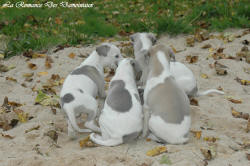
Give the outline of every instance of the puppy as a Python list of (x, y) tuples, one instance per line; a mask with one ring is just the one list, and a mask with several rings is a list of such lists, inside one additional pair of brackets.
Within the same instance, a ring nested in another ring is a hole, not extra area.
[[(194, 75), (193, 72), (182, 63), (178, 62), (175, 61), (175, 56), (172, 56), (173, 60), (174, 61), (170, 61), (170, 71), (175, 78), (177, 83), (185, 92), (189, 97), (196, 97), (206, 95), (212, 93), (224, 94), (224, 92), (214, 89), (210, 89), (203, 92), (199, 92), (197, 87), (197, 83)], [(130, 36), (130, 37), (133, 43), (134, 50), (135, 54), (135, 58), (136, 60), (140, 65), (142, 71), (142, 75), (140, 83), (143, 87), (145, 84), (148, 71), (147, 65), (148, 67), (148, 52), (149, 50), (156, 41), (156, 37), (151, 33), (136, 33)], [(172, 51), (171, 54), (175, 54)]]
[(101, 145), (108, 146), (115, 146), (134, 139), (138, 136), (142, 129), (143, 125), (143, 121), (142, 108), (139, 97), (138, 91), (136, 86), (135, 77), (135, 72), (138, 72), (133, 70), (133, 66), (135, 65), (131, 59), (123, 59), (119, 64), (115, 75), (112, 79), (110, 85), (108, 94), (106, 99), (105, 104), (99, 119), (99, 123), (101, 130), (101, 136), (93, 133), (90, 135), (90, 139), (94, 142)]
[(160, 44), (152, 47), (149, 52), (150, 56), (149, 63), (149, 72), (144, 92), (144, 104), (143, 108), (144, 114), (144, 123), (143, 136), (147, 135), (148, 129), (152, 132), (150, 137), (157, 141), (166, 142), (172, 144), (180, 144), (184, 143), (188, 141), (188, 136), (189, 130), (191, 123), (191, 119), (189, 113), (189, 102), (188, 98), (183, 89), (179, 87), (175, 79), (170, 71), (170, 59), (173, 55), (171, 49), (164, 45)]
[[(68, 75), (64, 82), (60, 95), (61, 103), (61, 107), (66, 116), (68, 120), (68, 135), (73, 138), (75, 137), (75, 131), (82, 132), (91, 132), (91, 130), (100, 131), (99, 127), (96, 126), (94, 121), (97, 113), (98, 104), (95, 98), (96, 98), (97, 94), (102, 98), (106, 97), (104, 86), (104, 76), (103, 67), (110, 66), (114, 68), (120, 59), (121, 61), (122, 57), (120, 51), (115, 45), (104, 43), (97, 47), (96, 50), (91, 53), (87, 59), (83, 62)], [(76, 121), (76, 117), (82, 113), (86, 113), (88, 115), (87, 120), (84, 126), (90, 129), (80, 129)]]

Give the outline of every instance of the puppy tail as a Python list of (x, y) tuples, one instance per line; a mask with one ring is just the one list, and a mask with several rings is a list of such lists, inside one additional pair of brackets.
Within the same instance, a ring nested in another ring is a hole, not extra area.
[(74, 110), (70, 110), (66, 111), (68, 116), (68, 118), (71, 124), (74, 129), (75, 130), (79, 132), (91, 132), (91, 130), (87, 129), (83, 129), (79, 128), (79, 127), (76, 121), (75, 114), (75, 110), (73, 109)]
[(211, 89), (201, 92), (198, 91), (196, 94), (196, 97), (207, 95), (211, 93), (217, 93), (222, 95), (225, 94), (224, 92), (219, 90), (214, 89)]

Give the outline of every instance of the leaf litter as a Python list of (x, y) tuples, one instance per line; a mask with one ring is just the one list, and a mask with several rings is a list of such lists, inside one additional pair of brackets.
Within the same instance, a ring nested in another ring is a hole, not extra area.
[(146, 152), (146, 155), (149, 156), (153, 157), (163, 153), (166, 153), (167, 151), (167, 150), (166, 146), (159, 146), (157, 147), (156, 147)]

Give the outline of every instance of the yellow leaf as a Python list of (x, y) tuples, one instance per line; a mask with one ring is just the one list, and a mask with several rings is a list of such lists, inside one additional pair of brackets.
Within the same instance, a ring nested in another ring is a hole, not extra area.
[(25, 123), (23, 122), (27, 122), (28, 118), (28, 113), (26, 113), (22, 110), (18, 109), (19, 110), (14, 110), (14, 111), (17, 115), (20, 122)]
[(75, 54), (74, 53), (70, 53), (68, 56), (72, 59), (76, 58), (75, 57)]
[(167, 152), (167, 148), (164, 146), (157, 146), (159, 147), (154, 147), (156, 148), (150, 150), (145, 154), (148, 156), (152, 156), (152, 157), (163, 153), (166, 152)]
[(233, 103), (237, 104), (241, 104), (242, 102), (242, 100), (236, 99), (232, 98), (234, 97), (227, 96), (227, 98), (226, 96), (227, 100)]
[(45, 72), (40, 72), (36, 75), (40, 76), (44, 76), (48, 74), (48, 72), (44, 71)]
[(203, 140), (209, 142), (215, 142), (217, 139), (214, 137), (204, 137)]
[(206, 74), (202, 73), (201, 76), (202, 78), (207, 79), (208, 79), (208, 76)]
[(25, 78), (30, 77), (31, 77), (35, 74), (33, 73), (25, 73), (24, 72), (23, 77), (27, 77)]
[(98, 145), (94, 143), (90, 140), (90, 136), (89, 136), (85, 138), (84, 139), (79, 141), (80, 146), (81, 148), (86, 147), (95, 147)]
[(32, 58), (45, 58), (46, 55), (44, 54), (34, 53), (32, 56)]
[(209, 53), (210, 53), (214, 52), (214, 48), (209, 48)]
[(194, 134), (195, 138), (200, 139), (201, 137), (202, 131), (190, 131)]

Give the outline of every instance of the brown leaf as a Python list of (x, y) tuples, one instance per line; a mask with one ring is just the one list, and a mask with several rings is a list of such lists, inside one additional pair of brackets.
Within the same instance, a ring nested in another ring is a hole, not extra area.
[(199, 106), (199, 105), (198, 101), (194, 98), (191, 98), (190, 100), (190, 104), (195, 106)]
[(250, 85), (250, 80), (245, 80), (241, 79), (238, 77), (237, 77), (234, 79), (242, 85)]
[(187, 56), (186, 57), (186, 61), (188, 61), (190, 63), (196, 63), (198, 60), (198, 56), (193, 56), (189, 55)]
[(203, 140), (209, 142), (216, 142), (217, 139), (214, 137), (204, 137)]
[(250, 117), (248, 120), (246, 131), (248, 133), (250, 130)]
[(72, 59), (76, 58), (75, 57), (75, 54), (74, 53), (70, 53), (68, 56)]
[(43, 54), (35, 53), (31, 55), (33, 56), (32, 57), (33, 59), (38, 58), (45, 58), (46, 56), (46, 54)]
[(84, 139), (79, 141), (79, 144), (81, 148), (88, 147), (94, 147), (98, 146), (98, 145), (94, 143), (90, 140), (90, 136), (89, 136), (85, 138)]
[(212, 47), (211, 44), (206, 44), (201, 47), (203, 49), (211, 48)]
[(8, 72), (9, 70), (8, 66), (1, 64), (0, 65), (0, 72)]
[(8, 77), (7, 75), (6, 80), (7, 80), (15, 82), (17, 82), (17, 80), (12, 77)]
[(2, 131), (6, 131), (12, 129), (12, 128), (9, 124), (7, 120), (3, 120), (5, 121), (0, 122), (0, 127), (4, 130)]
[(231, 97), (227, 97), (227, 100), (235, 104), (241, 104), (242, 102), (242, 100), (234, 99)]
[(32, 49), (29, 49), (23, 53), (23, 56), (30, 58), (32, 58), (33, 53), (34, 54)]
[(195, 131), (191, 130), (191, 131), (194, 135), (196, 139), (200, 139), (202, 134), (202, 131)]
[(195, 38), (193, 37), (188, 37), (190, 38), (186, 38), (186, 43), (188, 47), (193, 47), (194, 46)]
[(250, 160), (250, 153), (246, 153), (246, 157), (249, 162)]
[(226, 48), (218, 48), (217, 51), (217, 53), (223, 53), (223, 50)]
[(156, 156), (163, 153), (167, 152), (167, 148), (164, 146), (159, 146), (157, 147), (156, 147), (148, 151), (147, 151), (146, 155), (149, 156), (154, 157), (152, 156)]
[(51, 63), (53, 63), (53, 61), (51, 57), (47, 56), (46, 55), (45, 64), (46, 69), (50, 69), (52, 67)]
[(48, 132), (44, 134), (44, 135), (49, 137), (56, 142), (57, 142), (58, 136), (57, 132), (54, 130), (49, 130)]
[(224, 68), (227, 68), (227, 66), (223, 65), (216, 61), (215, 62), (214, 64), (217, 75), (226, 75), (227, 74), (227, 70)]
[(22, 110), (20, 109), (17, 109), (13, 110), (17, 115), (20, 122), (24, 123), (27, 122), (29, 117), (28, 118), (28, 113), (26, 113)]
[(15, 137), (7, 134), (1, 133), (2, 136), (6, 138), (13, 139)]
[(207, 149), (200, 149), (200, 150), (205, 158), (207, 160), (211, 160), (212, 159), (212, 155), (211, 150)]
[(23, 77), (29, 78), (27, 77), (32, 77), (34, 75), (33, 71), (32, 73), (25, 73), (24, 72)]
[(19, 107), (23, 105), (21, 104), (16, 102), (10, 101), (8, 101), (8, 105), (12, 106), (13, 107)]
[(63, 23), (62, 22), (60, 18), (58, 17), (55, 18), (55, 23), (59, 25)]
[(28, 67), (32, 70), (36, 70), (37, 69), (37, 65), (32, 63), (28, 63)]
[(25, 134), (26, 133), (30, 132), (34, 130), (38, 130), (40, 127), (40, 125), (38, 125), (36, 126), (31, 128), (27, 130), (25, 130)]

